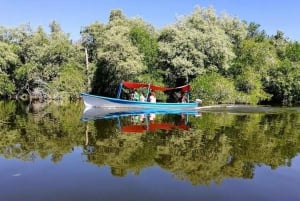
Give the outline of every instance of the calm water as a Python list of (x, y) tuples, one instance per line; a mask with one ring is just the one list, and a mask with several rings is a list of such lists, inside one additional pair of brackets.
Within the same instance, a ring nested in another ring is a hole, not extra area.
[(31, 201), (90, 200), (128, 200), (133, 201), (162, 200), (166, 201), (187, 200), (225, 200), (246, 200), (265, 201), (300, 200), (300, 108), (257, 108), (229, 109), (213, 111), (204, 111), (196, 115), (166, 114), (127, 116), (117, 118), (82, 120), (83, 110), (82, 103), (57, 104), (26, 106), (12, 102), (0, 102), (0, 201)]

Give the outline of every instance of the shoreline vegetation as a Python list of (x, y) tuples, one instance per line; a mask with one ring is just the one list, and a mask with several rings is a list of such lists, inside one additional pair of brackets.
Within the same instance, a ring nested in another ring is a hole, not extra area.
[[(191, 101), (201, 97), (205, 105), (216, 104), (244, 104), (249, 105), (266, 104), (287, 105), (300, 104), (300, 43), (287, 38), (281, 30), (274, 35), (267, 35), (260, 25), (252, 22), (247, 22), (227, 14), (218, 16), (213, 8), (202, 8), (197, 5), (191, 14), (182, 17), (172, 24), (158, 30), (140, 18), (127, 18), (121, 10), (112, 10), (107, 23), (95, 22), (82, 28), (80, 41), (72, 41), (69, 35), (63, 31), (58, 22), (54, 21), (49, 24), (50, 32), (45, 31), (40, 25), (35, 31), (27, 24), (12, 28), (0, 26), (0, 99), (14, 99), (45, 102), (55, 100), (78, 100), (81, 91), (97, 95), (115, 97), (118, 85), (122, 80), (147, 83), (163, 86), (177, 87), (188, 83), (192, 86)], [(158, 99), (164, 101), (173, 97), (163, 93), (157, 93)]]

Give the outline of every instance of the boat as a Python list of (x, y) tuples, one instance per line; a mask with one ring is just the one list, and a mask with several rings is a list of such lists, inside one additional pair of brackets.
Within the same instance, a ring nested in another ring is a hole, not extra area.
[[(113, 108), (146, 108), (175, 109), (186, 109), (197, 108), (201, 100), (199, 99), (193, 102), (189, 102), (190, 85), (186, 85), (174, 88), (163, 87), (159, 86), (142, 83), (128, 82), (122, 81), (119, 87), (118, 93), (116, 98), (94, 95), (86, 93), (80, 93), (81, 98), (82, 97), (85, 107), (90, 108), (90, 107)], [(156, 102), (145, 102), (133, 100), (129, 100), (121, 99), (121, 93), (123, 88), (132, 89), (145, 88), (148, 90), (146, 100), (149, 95), (150, 91), (162, 91), (164, 92), (174, 90), (179, 90), (183, 93), (187, 94), (187, 103), (178, 103)]]

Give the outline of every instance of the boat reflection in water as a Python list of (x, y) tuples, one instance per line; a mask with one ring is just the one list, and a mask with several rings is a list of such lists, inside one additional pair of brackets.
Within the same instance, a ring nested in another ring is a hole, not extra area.
[[(202, 114), (197, 110), (184, 110), (178, 109), (170, 110), (148, 109), (143, 109), (121, 108), (86, 108), (83, 113), (81, 120), (84, 121), (88, 121), (102, 119), (117, 119), (119, 128), (122, 133), (141, 132), (147, 131), (164, 130), (180, 129), (185, 130), (189, 130), (188, 121), (189, 116), (199, 116)], [(157, 115), (180, 115), (182, 121), (178, 124), (168, 122), (156, 121)], [(122, 125), (120, 118), (122, 117), (126, 117), (130, 118), (130, 125)]]

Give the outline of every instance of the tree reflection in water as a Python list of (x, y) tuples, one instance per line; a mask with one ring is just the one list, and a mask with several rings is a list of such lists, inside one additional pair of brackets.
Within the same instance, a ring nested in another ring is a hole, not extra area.
[[(208, 185), (213, 182), (220, 183), (227, 178), (253, 178), (255, 165), (266, 165), (274, 169), (280, 166), (290, 166), (292, 160), (300, 151), (300, 116), (299, 112), (288, 111), (272, 113), (262, 112), (237, 113), (221, 112), (211, 112), (203, 113), (201, 117), (189, 116), (156, 114), (152, 122), (147, 115), (144, 119), (138, 116), (137, 121), (133, 122), (131, 117), (121, 117), (119, 122), (115, 119), (100, 119), (83, 122), (79, 120), (83, 110), (81, 103), (76, 103), (57, 105), (49, 105), (36, 111), (26, 110), (26, 108), (13, 102), (0, 102), (0, 124), (1, 128), (0, 135), (0, 155), (8, 159), (14, 158), (26, 161), (41, 158), (51, 157), (53, 162), (57, 163), (63, 160), (64, 155), (73, 152), (74, 147), (81, 147), (87, 162), (100, 166), (110, 166), (112, 175), (123, 177), (130, 172), (137, 175), (146, 167), (157, 166), (168, 171), (179, 179), (188, 181), (194, 185), (204, 184)], [(122, 132), (121, 126), (134, 126), (132, 132)]]

